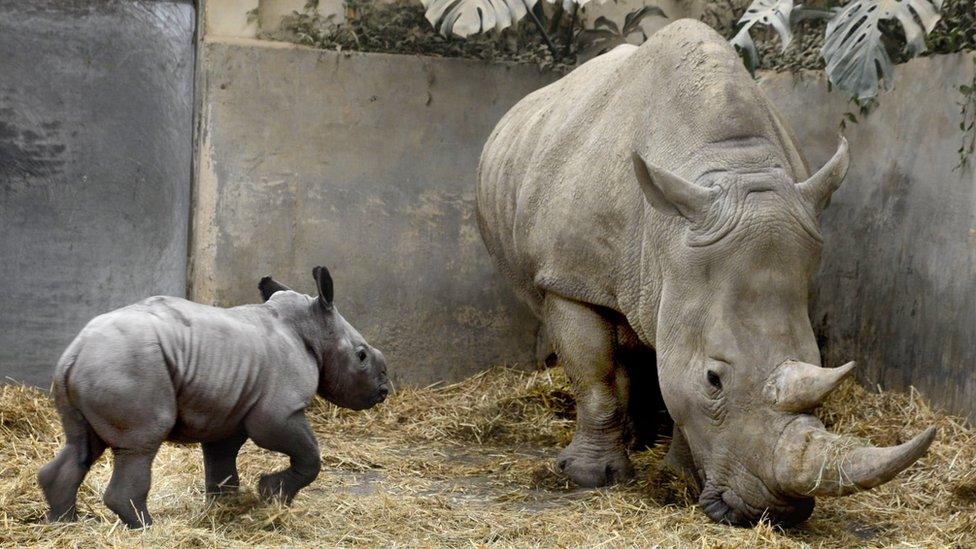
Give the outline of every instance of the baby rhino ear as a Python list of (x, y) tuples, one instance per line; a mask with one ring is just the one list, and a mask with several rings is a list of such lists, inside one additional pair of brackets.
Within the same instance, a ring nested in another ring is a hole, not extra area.
[(260, 281), (258, 285), (259, 290), (264, 301), (267, 301), (275, 293), (279, 291), (290, 291), (291, 289), (284, 285), (276, 281), (271, 276), (265, 276)]
[(327, 268), (323, 266), (318, 266), (313, 269), (313, 276), (317, 285), (319, 294), (319, 298), (323, 305), (328, 308), (332, 308), (334, 294), (333, 281), (331, 276)]

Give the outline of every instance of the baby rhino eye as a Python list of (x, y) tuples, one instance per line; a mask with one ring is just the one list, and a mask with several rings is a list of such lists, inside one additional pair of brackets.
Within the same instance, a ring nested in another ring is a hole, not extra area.
[(357, 358), (358, 358), (360, 362), (365, 362), (368, 357), (368, 355), (365, 349), (361, 348), (357, 351)]

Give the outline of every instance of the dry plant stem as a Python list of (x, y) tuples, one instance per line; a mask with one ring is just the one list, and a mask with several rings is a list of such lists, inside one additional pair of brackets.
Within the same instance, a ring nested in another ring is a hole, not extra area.
[(574, 2), (570, 26), (566, 34), (563, 56), (567, 56), (570, 55), (575, 29), (578, 22), (578, 18), (579, 4)]
[(523, 4), (526, 8), (530, 17), (538, 31), (541, 34), (554, 58), (558, 59), (560, 56), (558, 50), (536, 14), (532, 8), (530, 8), (526, 0), (522, 0)]

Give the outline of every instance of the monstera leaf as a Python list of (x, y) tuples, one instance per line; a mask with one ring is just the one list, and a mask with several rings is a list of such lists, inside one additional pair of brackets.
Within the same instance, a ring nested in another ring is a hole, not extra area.
[(832, 83), (840, 88), (855, 94), (861, 101), (874, 97), (881, 79), (886, 89), (891, 88), (892, 63), (881, 40), (882, 33), (879, 27), (879, 21), (887, 19), (897, 19), (904, 29), (908, 50), (913, 56), (925, 50), (924, 38), (935, 26), (941, 17), (939, 13), (944, 0), (855, 0), (840, 10), (828, 24), (822, 55), (827, 63), (826, 71)]
[[(502, 30), (522, 19), (536, 4), (539, 0), (421, 0), (426, 10), (425, 15), (428, 21), (444, 36), (452, 34), (462, 37), (491, 30)], [(574, 4), (581, 8), (592, 0), (548, 0), (549, 3), (561, 2), (565, 11), (570, 11)], [(598, 4), (607, 0), (597, 0)]]
[(426, 10), (425, 17), (444, 36), (451, 34), (463, 37), (493, 29), (501, 30), (520, 20), (539, 0), (421, 0)]
[(749, 67), (751, 71), (758, 63), (758, 56), (755, 45), (749, 33), (752, 27), (758, 23), (767, 26), (771, 25), (778, 34), (781, 40), (783, 51), (787, 48), (792, 39), (792, 33), (790, 28), (791, 20), (791, 14), (794, 8), (793, 0), (754, 0), (738, 22), (740, 28), (736, 35), (732, 38), (731, 43), (741, 48), (747, 54)]
[(597, 18), (593, 24), (593, 28), (581, 30), (577, 36), (577, 42), (579, 46), (579, 55), (582, 60), (588, 59), (603, 51), (609, 50), (619, 45), (626, 43), (627, 37), (636, 32), (642, 32), (642, 41), (647, 39), (642, 30), (641, 23), (645, 17), (653, 15), (667, 18), (666, 12), (655, 6), (644, 6), (629, 13), (625, 17), (622, 30), (616, 23), (603, 16)]

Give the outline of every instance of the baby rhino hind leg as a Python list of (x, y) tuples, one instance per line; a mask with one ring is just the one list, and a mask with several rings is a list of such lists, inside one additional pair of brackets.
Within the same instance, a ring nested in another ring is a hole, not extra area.
[(66, 444), (55, 458), (41, 469), (38, 475), (38, 480), (49, 506), (47, 521), (72, 521), (76, 519), (76, 500), (78, 490), (91, 466), (101, 455), (106, 447), (103, 441), (93, 432), (88, 424), (76, 410), (66, 409), (61, 412), (62, 422), (66, 436)]
[(126, 526), (133, 529), (147, 527), (153, 523), (146, 504), (151, 482), (151, 469), (152, 463), (159, 446), (150, 450), (130, 450), (118, 448), (113, 449), (114, 467), (112, 476), (104, 497), (104, 501), (107, 507), (117, 514)]
[[(118, 375), (110, 379), (98, 377), (100, 391), (80, 392), (76, 397), (77, 405), (99, 435), (112, 449), (114, 459), (112, 476), (103, 498), (105, 505), (119, 516), (123, 523), (130, 528), (143, 528), (153, 523), (146, 504), (151, 482), (151, 466), (156, 453), (176, 423), (175, 399), (171, 391), (165, 392), (159, 388), (172, 388), (165, 369), (154, 370), (144, 369), (121, 370), (126, 373), (133, 371), (144, 375)], [(90, 371), (75, 372), (80, 377), (86, 374), (91, 375)]]

